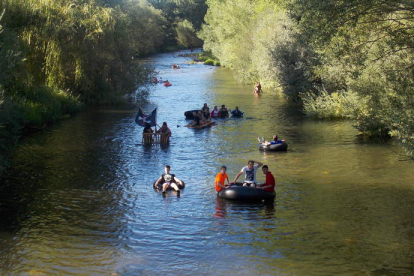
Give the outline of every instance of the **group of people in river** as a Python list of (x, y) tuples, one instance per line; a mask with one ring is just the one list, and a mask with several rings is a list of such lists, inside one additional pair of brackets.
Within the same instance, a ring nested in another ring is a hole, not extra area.
[[(242, 182), (242, 186), (247, 186), (255, 188), (264, 190), (271, 193), (274, 192), (275, 187), (276, 183), (275, 179), (273, 175), (269, 170), (268, 166), (260, 162), (252, 160), (249, 160), (247, 166), (244, 166), (239, 173), (237, 173), (233, 181), (230, 183), (227, 173), (227, 167), (223, 165), (220, 171), (215, 178), (215, 188), (217, 192), (220, 192), (221, 190), (230, 188), (234, 185), (236, 185), (236, 182), (241, 175), (244, 174), (244, 181)], [(179, 197), (180, 193), (180, 189), (184, 188), (184, 182), (176, 177), (175, 175), (170, 173), (170, 166), (166, 165), (164, 169), (164, 173), (154, 182), (154, 188), (161, 190), (164, 195), (168, 189), (172, 189), (176, 192)], [(265, 182), (261, 184), (256, 182), (256, 173), (260, 167), (262, 171), (266, 178)]]
[(153, 83), (161, 83), (165, 86), (168, 86), (166, 87), (173, 85), (167, 80), (162, 80), (162, 77), (156, 78), (158, 77), (154, 77), (152, 80)]
[(147, 139), (144, 141), (147, 145), (152, 143), (154, 138), (154, 134), (161, 136), (160, 137), (160, 143), (163, 144), (168, 144), (172, 133), (166, 122), (163, 122), (162, 126), (157, 130), (153, 130), (150, 124), (149, 123), (145, 123), (143, 134), (144, 139)]
[[(273, 192), (275, 188), (275, 178), (269, 170), (267, 165), (263, 165), (263, 163), (253, 160), (249, 160), (247, 166), (244, 166), (239, 173), (237, 173), (233, 181), (229, 183), (229, 179), (227, 174), (227, 170), (226, 166), (222, 166), (220, 172), (216, 175), (215, 182), (215, 187), (217, 192), (219, 192), (223, 189), (227, 189), (231, 187), (236, 184), (236, 182), (243, 173), (245, 177), (242, 183), (243, 186), (248, 186), (260, 189), (263, 189), (268, 192)], [(262, 166), (262, 171), (266, 178), (265, 183), (259, 185), (256, 181), (256, 171)], [(256, 163), (258, 165), (253, 165)]]
[(207, 104), (208, 103), (204, 103), (203, 107), (199, 110), (197, 111), (193, 111), (193, 121), (187, 125), (185, 126), (190, 127), (194, 127), (201, 126), (209, 124), (212, 124), (211, 118), (226, 118), (230, 116), (235, 117), (243, 117), (243, 112), (236, 106), (234, 110), (231, 110), (227, 109), (225, 105), (222, 105), (219, 109), (218, 106), (214, 106), (213, 110), (210, 111), (210, 109)]

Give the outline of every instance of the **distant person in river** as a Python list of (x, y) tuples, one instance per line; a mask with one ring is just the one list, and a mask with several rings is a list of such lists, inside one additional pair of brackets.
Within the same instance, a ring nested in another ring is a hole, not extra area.
[(161, 128), (156, 132), (161, 134), (161, 143), (168, 143), (171, 136), (171, 131), (168, 127), (166, 122), (163, 122)]
[(208, 106), (207, 103), (204, 103), (204, 104), (201, 110), (203, 113), (204, 118), (207, 119), (210, 117), (210, 111)]
[[(226, 172), (227, 169), (226, 166), (222, 166), (220, 172), (216, 175), (215, 182), (215, 187), (217, 192), (219, 192), (223, 189), (225, 189), (229, 187), (229, 180), (227, 175)], [(226, 179), (227, 181), (228, 186), (226, 187), (225, 183)]]
[(254, 93), (258, 94), (259, 93), (263, 92), (262, 89), (260, 82), (256, 82), (255, 85), (254, 89)]
[(241, 117), (243, 116), (243, 112), (239, 110), (238, 106), (236, 106), (234, 110), (231, 111), (232, 116), (235, 117)]
[(229, 113), (226, 107), (224, 106), (226, 105), (222, 105), (219, 111), (219, 117), (221, 118), (225, 118), (229, 116)]
[(214, 106), (214, 109), (211, 111), (210, 116), (213, 117), (219, 117), (219, 114), (220, 112), (217, 106)]
[(176, 178), (174, 174), (170, 174), (170, 167), (171, 166), (167, 165), (165, 167), (165, 173), (161, 175), (154, 185), (155, 186), (159, 185), (157, 184), (162, 184), (162, 192), (166, 194), (166, 190), (170, 187), (174, 189), (177, 193), (178, 194), (180, 193), (179, 186), (177, 185), (182, 185), (183, 183), (182, 181), (177, 178)]
[(272, 139), (274, 140), (268, 141), (262, 141), (262, 144), (263, 142), (266, 146), (276, 144), (280, 144), (286, 141), (282, 139), (278, 139), (278, 136), (277, 135), (273, 135)]
[(259, 184), (257, 188), (262, 189), (263, 189), (268, 192), (273, 192), (275, 188), (275, 179), (271, 172), (268, 170), (268, 166), (266, 165), (265, 164), (262, 168), (263, 175), (264, 173), (266, 177), (266, 180), (264, 184)]
[(153, 83), (158, 83), (158, 80), (155, 76), (153, 79)]
[[(245, 174), (245, 178), (243, 182), (243, 186), (257, 187), (256, 186), (256, 172), (259, 168), (263, 166), (263, 163), (252, 160), (248, 160), (248, 165), (242, 168), (240, 172), (236, 175), (234, 181), (231, 183), (236, 183), (237, 179), (244, 173)], [(254, 165), (254, 163), (257, 163), (257, 165)]]

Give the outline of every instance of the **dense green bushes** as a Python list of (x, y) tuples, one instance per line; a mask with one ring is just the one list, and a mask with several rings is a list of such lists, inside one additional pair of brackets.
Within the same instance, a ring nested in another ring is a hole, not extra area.
[(65, 114), (71, 114), (79, 110), (82, 104), (109, 104), (115, 102), (124, 95), (135, 92), (137, 87), (148, 82), (153, 69), (142, 65), (137, 58), (155, 52), (164, 41), (164, 26), (167, 22), (160, 12), (143, 0), (137, 1), (122, 0), (112, 1), (96, 1), (92, 0), (80, 1), (59, 0), (55, 1), (31, 0), (9, 0), (0, 2), (1, 17), (0, 22), (0, 139), (0, 161), (1, 165), (4, 156), (15, 143), (23, 126), (41, 126), (45, 123), (56, 120)]
[(414, 109), (414, 17), (414, 6), (412, 1), (399, 0), (327, 1), (315, 0), (273, 1), (265, 0), (251, 1), (207, 0), (209, 8), (205, 18), (206, 22), (199, 36), (205, 40), (205, 47), (218, 57), (222, 64), (233, 69), (238, 79), (244, 82), (260, 81), (267, 86), (279, 87), (290, 99), (304, 98), (304, 108), (308, 115), (323, 118), (355, 118), (358, 130), (374, 135), (390, 135), (397, 138), (406, 146), (408, 155), (412, 156), (414, 148), (414, 123), (412, 114)]

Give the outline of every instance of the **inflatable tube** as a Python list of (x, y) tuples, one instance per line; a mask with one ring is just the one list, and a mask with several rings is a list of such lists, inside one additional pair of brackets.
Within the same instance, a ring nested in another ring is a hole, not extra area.
[(168, 87), (172, 85), (172, 84), (168, 82), (169, 83), (166, 83), (162, 84), (166, 87)]
[(218, 197), (227, 199), (232, 200), (248, 201), (252, 201), (273, 200), (276, 196), (275, 192), (268, 192), (262, 189), (258, 189), (253, 187), (247, 187), (241, 186), (242, 184), (237, 182), (236, 186), (231, 186), (230, 188), (224, 189), (217, 193)]
[[(162, 191), (162, 185), (160, 182), (157, 186), (156, 184), (157, 180), (155, 182), (154, 180), (153, 187), (156, 190)], [(185, 184), (183, 180), (182, 183), (183, 184), (180, 184), (176, 183), (179, 189), (183, 189), (185, 188)], [(167, 190), (175, 190), (171, 187), (168, 187)]]
[(266, 146), (264, 144), (260, 144), (259, 149), (265, 151), (287, 151), (288, 145), (286, 142), (281, 142), (283, 143), (273, 144)]
[(232, 114), (231, 117), (236, 118), (242, 118), (243, 117), (243, 113), (239, 115), (236, 115)]
[(184, 112), (184, 117), (185, 115), (186, 119), (190, 119), (192, 120), (194, 119), (193, 112), (197, 112), (196, 113), (200, 110), (191, 110)]

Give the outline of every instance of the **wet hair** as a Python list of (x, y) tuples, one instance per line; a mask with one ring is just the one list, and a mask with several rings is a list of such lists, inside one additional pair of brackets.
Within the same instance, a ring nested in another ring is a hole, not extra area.
[(223, 107), (225, 107), (224, 103), (222, 106)]
[(167, 125), (167, 123), (165, 122), (163, 122), (163, 125)]
[(221, 168), (222, 169), (226, 169), (227, 171), (227, 167), (223, 165)]
[(263, 165), (262, 168), (262, 169), (266, 169), (264, 168), (268, 169), (268, 166), (267, 165)]
[(253, 163), (254, 165), (254, 161), (253, 160), (249, 160), (248, 163), (248, 164)]
[(171, 166), (167, 165), (164, 167), (170, 169), (170, 167)]

